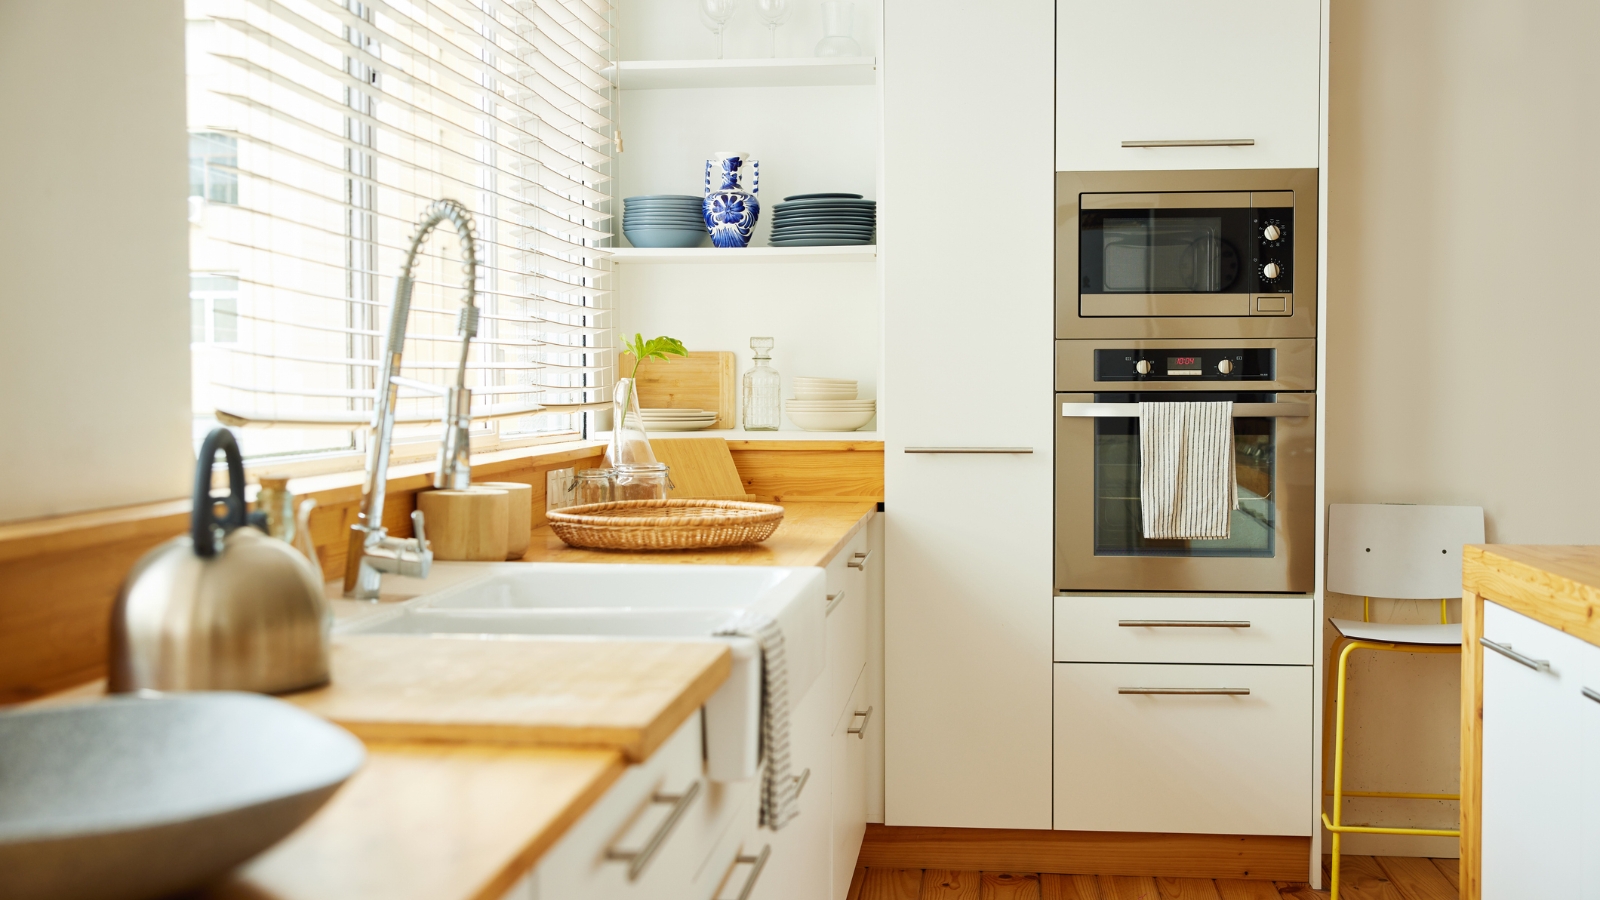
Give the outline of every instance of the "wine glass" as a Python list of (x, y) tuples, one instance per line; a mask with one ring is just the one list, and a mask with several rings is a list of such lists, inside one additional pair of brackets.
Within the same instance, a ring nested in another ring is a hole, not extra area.
[(784, 23), (791, 10), (789, 0), (756, 0), (756, 10), (758, 15), (766, 24), (769, 34), (772, 58), (776, 58), (776, 50), (775, 35), (776, 29)]
[(718, 42), (717, 58), (722, 59), (724, 54), (723, 39), (726, 24), (734, 14), (736, 7), (736, 0), (696, 0), (696, 4), (703, 22), (716, 33)]

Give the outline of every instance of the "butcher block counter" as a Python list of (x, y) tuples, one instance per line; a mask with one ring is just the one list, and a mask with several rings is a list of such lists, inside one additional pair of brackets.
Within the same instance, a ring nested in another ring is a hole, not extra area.
[[(1532, 685), (1550, 681), (1552, 696), (1573, 706), (1558, 708), (1557, 717), (1576, 721), (1595, 711), (1578, 693), (1583, 684), (1580, 657), (1600, 655), (1584, 645), (1600, 646), (1600, 546), (1543, 546), (1487, 545), (1466, 547), (1463, 556), (1463, 625), (1461, 737), (1461, 897), (1476, 900), (1494, 880), (1485, 870), (1496, 862), (1485, 857), (1484, 780), (1496, 774), (1484, 761), (1484, 681), (1486, 638), (1526, 658), (1506, 664), (1506, 670), (1530, 677)], [(1497, 632), (1493, 621), (1486, 623), (1486, 601), (1555, 630), (1542, 644), (1524, 642), (1539, 635), (1518, 635), (1514, 646), (1504, 624)], [(1550, 794), (1569, 797), (1584, 788), (1573, 775), (1592, 762), (1586, 749), (1574, 752), (1582, 762), (1569, 769), (1550, 756), (1522, 771), (1548, 771), (1554, 781)], [(1548, 825), (1560, 831), (1577, 832), (1560, 821), (1559, 809), (1537, 816), (1506, 815), (1518, 829), (1538, 829)], [(1547, 875), (1572, 862), (1566, 859), (1528, 859), (1526, 863)], [(1591, 874), (1572, 873), (1572, 880), (1583, 879), (1583, 897), (1600, 888)], [(1561, 753), (1556, 740), (1535, 752)], [(1524, 705), (1530, 709), (1546, 701), (1541, 695)], [(1562, 655), (1548, 653), (1549, 646), (1562, 646)], [(1521, 728), (1529, 724), (1520, 722), (1500, 726)], [(1530, 833), (1533, 845), (1544, 843)], [(1532, 794), (1525, 784), (1516, 790)], [(1544, 671), (1532, 671), (1542, 662)]]
[[(368, 743), (368, 764), (303, 827), (202, 896), (224, 900), (497, 900), (613, 785), (629, 764), (647, 756), (723, 683), (731, 665), (727, 648), (709, 642), (495, 641), (352, 636), (335, 639), (333, 686), (284, 699), (349, 726)], [(757, 546), (667, 553), (585, 551), (568, 548), (544, 528), (537, 531), (525, 561), (803, 566), (825, 566), (877, 512), (875, 502), (803, 502), (785, 504), (785, 520), (773, 537)], [(403, 740), (379, 725), (352, 721), (351, 709), (373, 704), (410, 705), (411, 720), (428, 722), (425, 741), (410, 729)], [(442, 563), (428, 581), (386, 578), (383, 600), (396, 602), (470, 575), (470, 564)], [(336, 618), (349, 622), (385, 605), (336, 600)], [(553, 695), (577, 691), (586, 699), (563, 715)], [(507, 667), (526, 677), (506, 678)]]

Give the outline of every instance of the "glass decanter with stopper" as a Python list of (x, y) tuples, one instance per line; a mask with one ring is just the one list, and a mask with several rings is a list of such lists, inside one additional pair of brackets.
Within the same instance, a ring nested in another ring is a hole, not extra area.
[(773, 337), (752, 337), (749, 346), (755, 351), (753, 367), (743, 375), (743, 403), (742, 416), (744, 429), (754, 431), (778, 430), (781, 423), (781, 375), (769, 365), (770, 359), (769, 352), (775, 344)]

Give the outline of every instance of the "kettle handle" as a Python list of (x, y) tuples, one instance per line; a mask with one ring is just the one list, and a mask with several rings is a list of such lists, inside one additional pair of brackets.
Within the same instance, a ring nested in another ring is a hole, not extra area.
[[(218, 529), (225, 534), (246, 524), (247, 514), (244, 472), (241, 455), (234, 437), (227, 428), (215, 428), (205, 437), (199, 452), (196, 469), (193, 506), (190, 531), (194, 551), (199, 557), (207, 558), (215, 556), (219, 548), (217, 543)], [(229, 479), (229, 495), (220, 501), (226, 505), (225, 517), (218, 519), (214, 508), (217, 501), (211, 495), (212, 469), (218, 449), (225, 454)]]

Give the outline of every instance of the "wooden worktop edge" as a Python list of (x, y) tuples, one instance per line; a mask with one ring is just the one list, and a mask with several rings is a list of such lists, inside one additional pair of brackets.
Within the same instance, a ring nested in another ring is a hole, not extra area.
[(1520, 548), (1509, 546), (1501, 549), (1494, 546), (1468, 545), (1463, 553), (1463, 588), (1470, 592), (1592, 644), (1600, 645), (1600, 587), (1566, 577), (1514, 556)]

